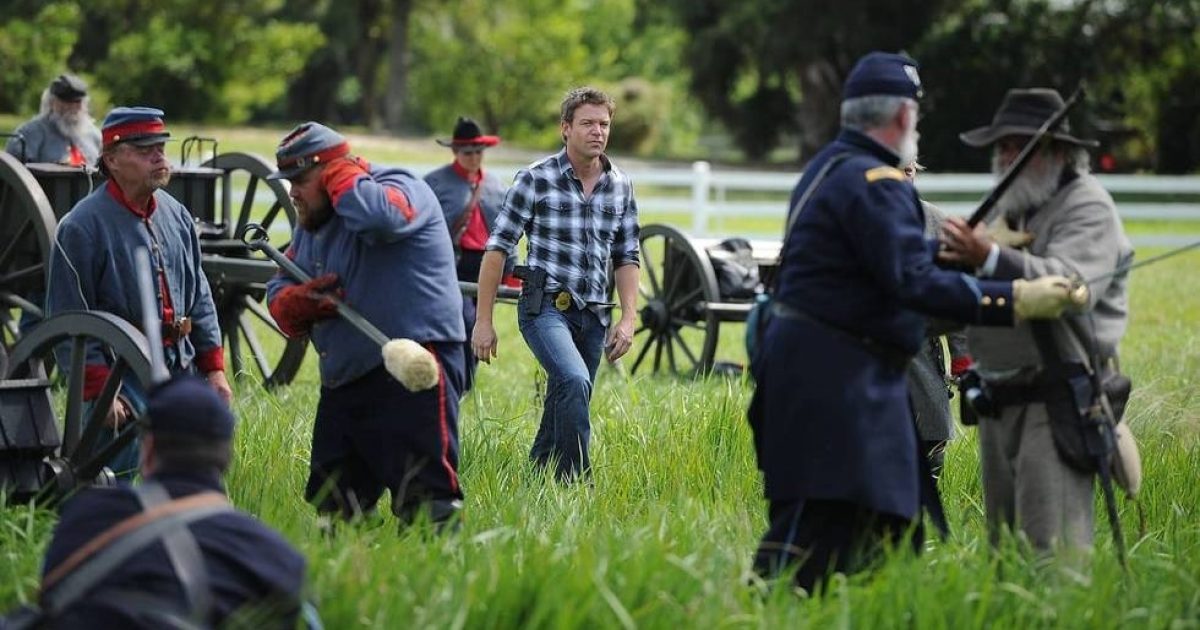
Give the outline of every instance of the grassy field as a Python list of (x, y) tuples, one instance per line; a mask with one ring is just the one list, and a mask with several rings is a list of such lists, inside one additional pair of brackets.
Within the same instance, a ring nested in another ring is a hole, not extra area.
[[(397, 535), (390, 521), (373, 522), (326, 541), (317, 534), (311, 510), (300, 500), (317, 378), (309, 364), (295, 384), (272, 396), (245, 382), (238, 389), (237, 463), (228, 481), (235, 504), (277, 527), (309, 557), (311, 588), (329, 627), (1031, 627), (1196, 627), (1200, 622), (1200, 492), (1196, 484), (1200, 447), (1200, 405), (1193, 380), (1200, 371), (1200, 343), (1195, 333), (1200, 291), (1191, 260), (1177, 259), (1141, 272), (1133, 286), (1133, 322), (1124, 346), (1126, 367), (1137, 385), (1128, 416), (1147, 458), (1142, 525), (1132, 502), (1120, 502), (1131, 552), (1129, 573), (1123, 574), (1114, 560), (1106, 525), (1097, 524), (1097, 553), (1083, 566), (1024, 556), (1010, 549), (991, 553), (984, 540), (974, 433), (969, 431), (951, 445), (944, 483), (947, 507), (956, 536), (949, 544), (931, 543), (923, 557), (896, 557), (875, 576), (839, 581), (828, 596), (813, 601), (781, 590), (765, 596), (747, 585), (749, 555), (765, 523), (759, 480), (743, 415), (751, 387), (743, 381), (718, 378), (690, 381), (659, 377), (627, 378), (619, 368), (603, 368), (593, 402), (595, 487), (561, 487), (527, 467), (524, 456), (537, 422), (532, 361), (519, 340), (510, 308), (503, 308), (500, 363), (482, 368), (479, 386), (464, 400), (462, 477), (467, 496), (468, 521), (460, 535), (441, 539), (416, 530)], [(40, 554), (52, 527), (53, 515), (17, 506), (0, 514), (0, 609), (33, 597)], [(730, 328), (722, 341), (721, 356), (737, 360), (736, 330)]]
[[(328, 628), (629, 628), (738, 627), (989, 628), (993, 627), (1200, 628), (1200, 402), (1194, 381), (1200, 373), (1200, 281), (1193, 253), (1138, 272), (1132, 284), (1132, 324), (1123, 346), (1124, 366), (1136, 384), (1127, 417), (1142, 446), (1147, 478), (1139, 506), (1120, 500), (1130, 557), (1127, 574), (1116, 564), (1106, 524), (1097, 523), (1097, 550), (1089, 561), (1073, 564), (1025, 555), (1010, 547), (992, 552), (984, 535), (975, 433), (966, 429), (949, 449), (942, 490), (955, 536), (949, 543), (931, 542), (922, 557), (896, 556), (874, 575), (835, 581), (827, 596), (814, 600), (780, 589), (767, 593), (748, 584), (750, 555), (765, 525), (765, 508), (744, 413), (752, 387), (744, 380), (716, 377), (693, 380), (627, 374), (623, 366), (602, 366), (592, 406), (594, 487), (561, 487), (526, 464), (526, 454), (538, 420), (533, 361), (520, 339), (512, 306), (499, 306), (500, 352), (499, 363), (481, 367), (476, 389), (462, 402), (462, 482), (467, 495), (467, 519), (461, 534), (443, 538), (415, 529), (398, 535), (390, 518), (345, 530), (332, 541), (318, 535), (312, 511), (301, 499), (317, 385), (315, 365), (309, 360), (292, 386), (270, 395), (248, 380), (237, 384), (237, 460), (227, 482), (235, 504), (278, 529), (308, 556), (310, 588)], [(40, 558), (54, 522), (53, 514), (12, 505), (0, 512), (0, 611), (35, 597)], [(718, 358), (741, 361), (740, 325), (724, 325)], [(257, 140), (228, 143), (268, 155), (275, 131)], [(435, 160), (442, 154), (422, 153), (410, 159)]]

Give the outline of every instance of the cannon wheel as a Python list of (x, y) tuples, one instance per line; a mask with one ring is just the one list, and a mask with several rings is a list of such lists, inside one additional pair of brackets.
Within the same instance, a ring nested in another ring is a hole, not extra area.
[[(101, 421), (118, 392), (123, 379), (133, 378), (147, 390), (153, 381), (147, 340), (133, 325), (113, 314), (96, 311), (77, 311), (64, 313), (45, 320), (28, 332), (12, 349), (7, 379), (45, 379), (43, 363), (60, 346), (69, 351), (66, 385), (66, 407), (61, 426), (62, 445), (57, 459), (49, 464), (55, 472), (57, 489), (65, 492), (75, 486), (76, 480), (90, 482), (101, 473), (106, 462), (123, 446), (134, 438), (141, 419), (127, 423), (110, 446), (96, 452), (95, 445), (102, 429)], [(110, 361), (110, 373), (85, 422), (84, 381), (84, 365), (88, 347), (97, 342)]]
[(634, 359), (630, 371), (634, 374), (644, 365), (655, 372), (665, 368), (679, 375), (703, 374), (712, 367), (719, 333), (719, 318), (705, 306), (720, 301), (719, 290), (714, 271), (706, 253), (680, 231), (667, 225), (651, 224), (642, 228), (639, 239), (641, 246), (641, 278), (639, 284), (639, 297), (642, 303), (639, 327), (635, 330)]
[[(213, 291), (223, 336), (231, 361), (232, 373), (238, 376), (247, 376), (245, 351), (249, 353), (263, 384), (268, 388), (290, 383), (300, 368), (307, 349), (307, 339), (287, 339), (267, 310), (265, 285), (258, 283), (235, 284), (217, 281), (213, 283)], [(234, 238), (250, 222), (258, 223), (269, 231), (286, 231), (286, 239), (290, 239), (296, 224), (296, 212), (286, 184), (282, 181), (264, 179), (276, 170), (273, 165), (257, 155), (236, 152), (218, 155), (202, 165), (224, 171), (222, 182), (223, 220), (227, 230), (228, 247), (222, 247), (222, 255), (267, 261), (265, 256), (251, 251)], [(267, 186), (274, 199), (263, 215), (255, 212), (255, 199), (258, 187), (263, 184)], [(278, 248), (284, 252), (288, 246), (284, 244)]]
[(56, 221), (49, 200), (30, 172), (16, 158), (0, 150), (0, 341), (9, 352), (21, 336), (19, 323), (23, 313), (40, 320), (43, 316), (41, 307), (27, 299), (44, 291), (44, 282)]

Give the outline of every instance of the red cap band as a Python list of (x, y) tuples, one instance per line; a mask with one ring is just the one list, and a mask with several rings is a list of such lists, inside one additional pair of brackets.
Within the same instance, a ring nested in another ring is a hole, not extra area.
[(102, 130), (102, 137), (103, 145), (107, 147), (122, 140), (146, 135), (165, 133), (165, 124), (160, 120), (133, 122), (111, 126)]

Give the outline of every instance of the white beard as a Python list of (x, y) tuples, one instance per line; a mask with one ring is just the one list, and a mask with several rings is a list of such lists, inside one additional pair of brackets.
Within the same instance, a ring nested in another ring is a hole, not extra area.
[(71, 114), (64, 114), (53, 111), (46, 113), (47, 117), (64, 136), (76, 146), (81, 146), (89, 136), (93, 134), (96, 128), (90, 116), (85, 112), (81, 110)]
[[(995, 208), (1009, 218), (1016, 220), (1029, 211), (1040, 207), (1052, 198), (1058, 189), (1064, 163), (1061, 159), (1043, 153), (1041, 157), (1042, 164), (1029, 164), (1000, 198)], [(1004, 172), (997, 156), (993, 156), (992, 165), (992, 172), (998, 181)]]
[(920, 134), (916, 129), (916, 115), (910, 117), (911, 123), (904, 136), (901, 140), (897, 151), (899, 155), (901, 165), (908, 165), (913, 163), (917, 160)]

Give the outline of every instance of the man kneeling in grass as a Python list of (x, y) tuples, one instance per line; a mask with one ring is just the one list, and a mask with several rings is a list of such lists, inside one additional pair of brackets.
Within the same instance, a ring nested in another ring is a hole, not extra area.
[(26, 608), (0, 622), (0, 627), (120, 629), (214, 627), (251, 620), (256, 627), (295, 628), (303, 615), (311, 628), (321, 626), (301, 600), (305, 577), (305, 559), (276, 532), (230, 505), (221, 479), (231, 463), (235, 419), (215, 390), (198, 376), (180, 376), (150, 392), (146, 414), (149, 423), (139, 444), (142, 481), (139, 485), (86, 489), (66, 502), (46, 553), (38, 608)]

